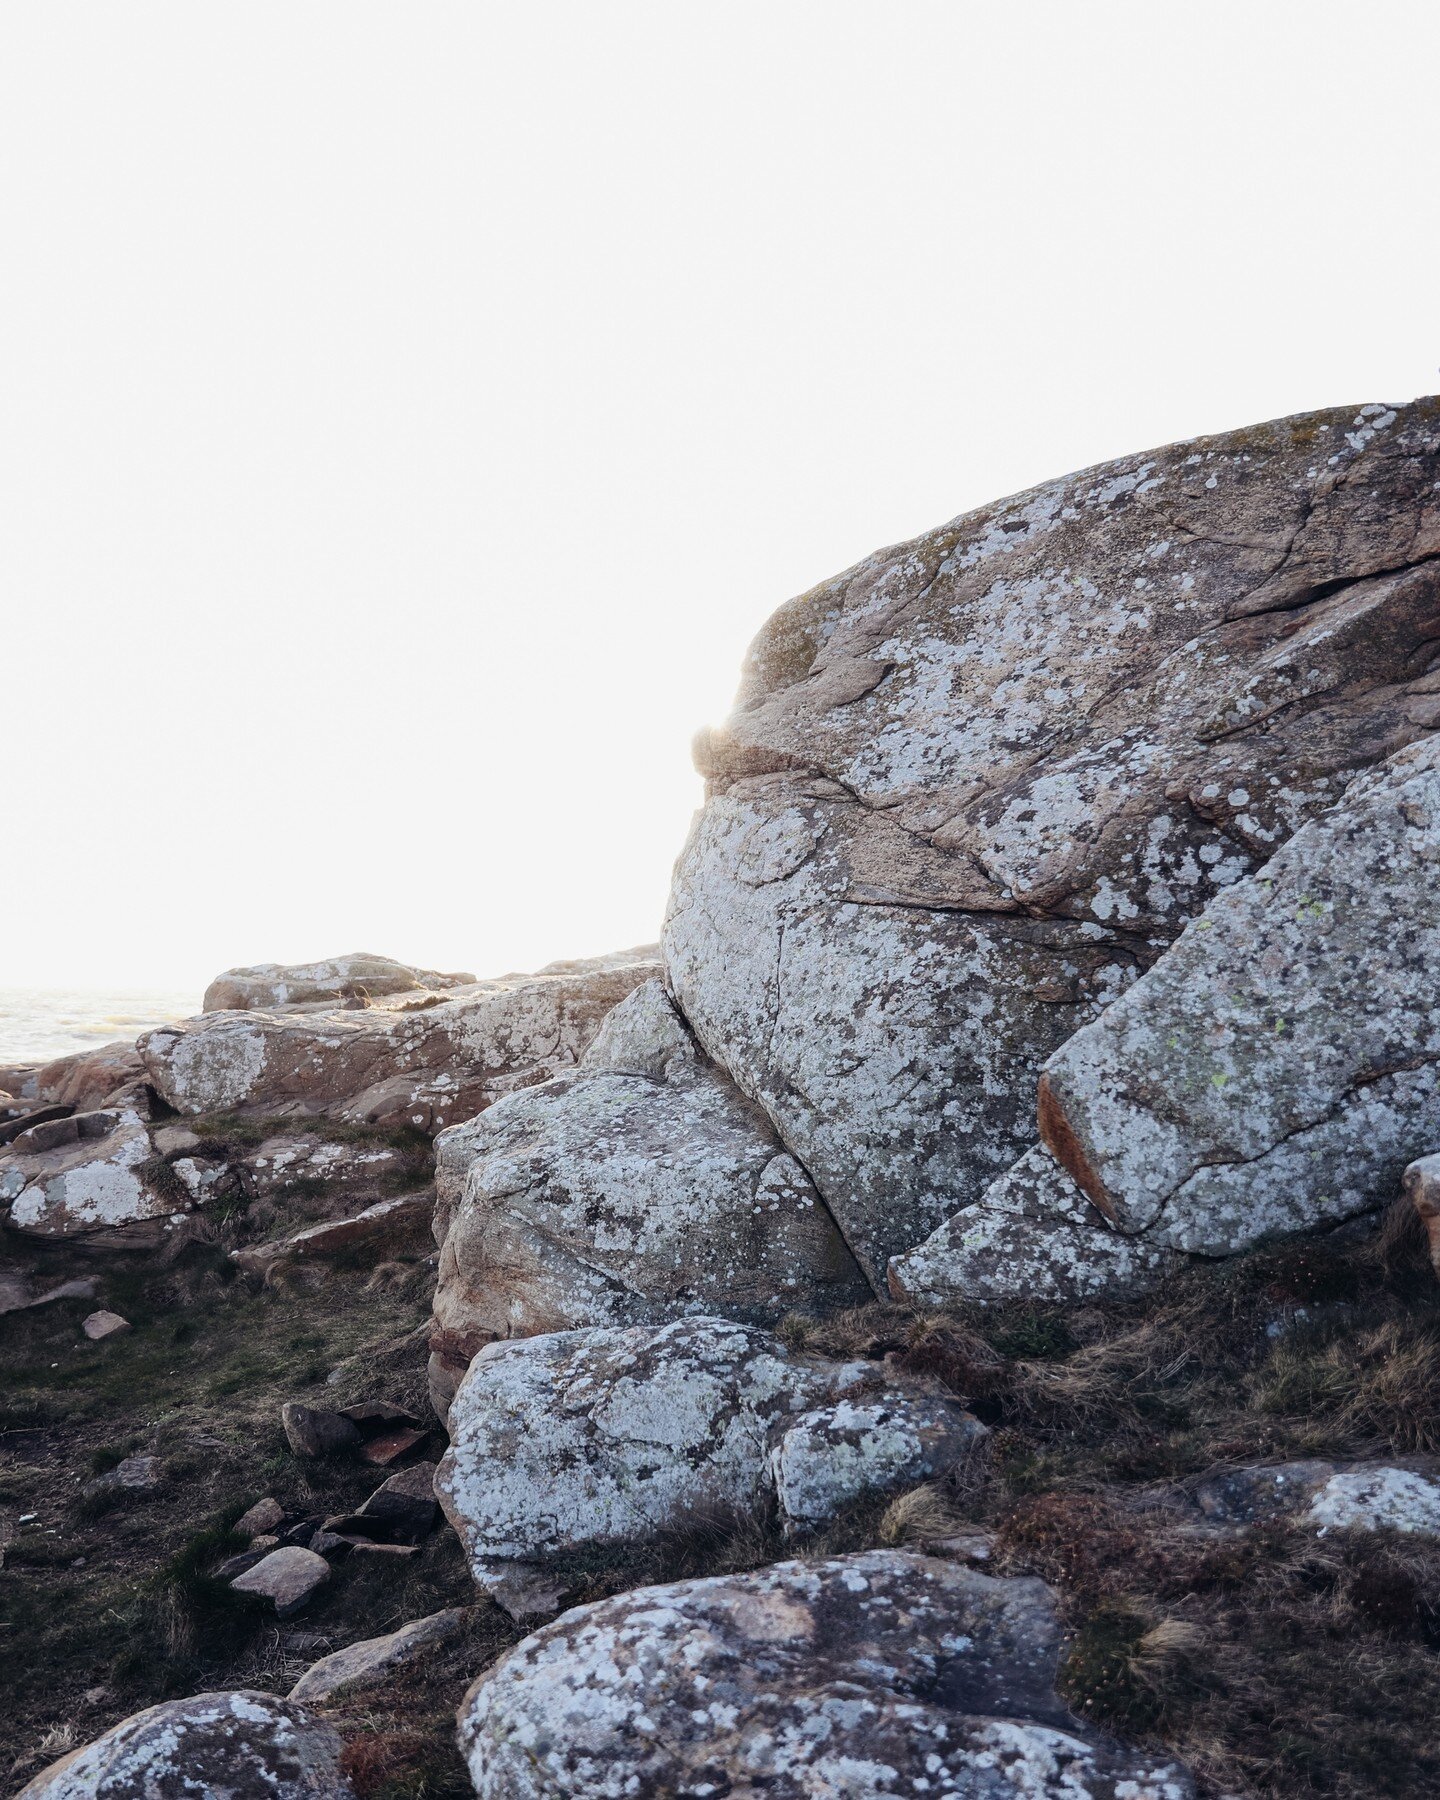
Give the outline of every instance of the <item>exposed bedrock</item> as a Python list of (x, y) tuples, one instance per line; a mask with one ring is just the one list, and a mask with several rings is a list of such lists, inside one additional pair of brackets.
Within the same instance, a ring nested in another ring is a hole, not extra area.
[(1440, 1090), (1440, 910), (1435, 901), (1440, 859), (1440, 739), (1409, 747), (1353, 784), (1332, 811), (1304, 826), (1258, 873), (1219, 896), (1144, 979), (1049, 1061), (1041, 1097), (1041, 1128), (1049, 1146), (1096, 1205), (1123, 1230), (1179, 1250), (1224, 1256), (1266, 1239), (1341, 1219), (1398, 1193), (1405, 1166), (1435, 1147)]
[(883, 1292), (885, 1266), (983, 1195), (1034, 1144), (1036, 1079), (1044, 1062), (1147, 969), (1212, 898), (1257, 869), (1306, 821), (1335, 803), (1353, 778), (1440, 723), (1440, 430), (1440, 400), (1297, 417), (1120, 460), (1004, 500), (866, 561), (780, 609), (752, 646), (734, 713), (696, 746), (710, 794), (679, 861), (663, 941), (669, 984), (702, 1047), (766, 1112), (832, 1212), (872, 1284)]

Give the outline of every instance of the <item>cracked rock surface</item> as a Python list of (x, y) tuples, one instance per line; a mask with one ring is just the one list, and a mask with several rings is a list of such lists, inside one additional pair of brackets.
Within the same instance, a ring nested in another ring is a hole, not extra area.
[(475, 1683), (460, 1710), (460, 1741), (481, 1800), (559, 1800), (564, 1797), (766, 1795), (772, 1800), (814, 1800), (828, 1795), (951, 1794), (974, 1800), (1190, 1800), (1192, 1783), (1177, 1764), (1099, 1743), (1062, 1710), (1052, 1690), (1060, 1638), (1048, 1588), (1035, 1579), (998, 1579), (913, 1554), (879, 1551), (814, 1563), (782, 1563), (752, 1574), (689, 1581), (641, 1590), (571, 1611), (525, 1640)]
[(1259, 872), (1218, 898), (1147, 975), (1046, 1065), (1041, 1104), (1041, 1132), (1077, 1182), (1122, 1229), (1183, 1251), (1224, 1256), (1263, 1240), (1344, 1218), (1398, 1191), (1405, 1166), (1433, 1146), (1440, 1071), (1440, 919), (1434, 886), (1440, 867), (1440, 741), (1428, 738), (1353, 783), (1333, 810), (1303, 827)]
[(868, 1286), (807, 1176), (780, 1143), (764, 1114), (697, 1052), (658, 981), (634, 989), (609, 1016), (577, 1072), (502, 1099), (478, 1117), (445, 1133), (437, 1144), (438, 1238), (443, 1246), (437, 1295), (437, 1398), (484, 1340), (597, 1324), (658, 1324), (683, 1313), (716, 1313), (768, 1324), (799, 1306), (824, 1310), (867, 1300)]
[(242, 1690), (199, 1695), (154, 1706), (120, 1723), (91, 1744), (53, 1764), (22, 1788), (19, 1800), (192, 1800), (201, 1794), (231, 1800), (355, 1800), (354, 1791), (338, 1765), (343, 1742), (336, 1732), (301, 1706), (268, 1693)]
[(660, 1328), (592, 1329), (492, 1344), (478, 1353), (450, 1408), (451, 1447), (441, 1462), (434, 1489), (483, 1585), (497, 1562), (537, 1563), (589, 1547), (644, 1542), (698, 1514), (754, 1509), (777, 1497), (783, 1516), (796, 1525), (814, 1524), (855, 1498), (944, 1474), (978, 1451), (987, 1434), (953, 1397), (926, 1382), (893, 1383), (872, 1362), (841, 1363), (790, 1353), (770, 1334), (718, 1318), (684, 1319)]
[(1186, 923), (1339, 797), (1354, 776), (1440, 724), (1440, 400), (1304, 415), (1122, 459), (996, 503), (868, 560), (780, 609), (754, 643), (732, 717), (696, 747), (709, 796), (678, 865), (663, 940), (669, 984), (702, 1046), (766, 1112), (816, 1185), (878, 1292), (888, 1259), (914, 1248), (1015, 1163), (1034, 1143), (1034, 1086), (1043, 1062), (1159, 957)]

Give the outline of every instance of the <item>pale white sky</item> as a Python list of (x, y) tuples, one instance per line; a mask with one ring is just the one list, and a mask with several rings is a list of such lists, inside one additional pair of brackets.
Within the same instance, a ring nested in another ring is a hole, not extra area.
[(225, 965), (364, 948), (485, 974), (652, 937), (697, 790), (688, 738), (726, 709), (746, 641), (776, 603), (869, 552), (1000, 494), (1125, 451), (1317, 405), (1408, 397), (1440, 388), (1440, 9), (1429, 1), (784, 0), (441, 3), (9, 0), (0, 12), (0, 662), (4, 755), (0, 983), (196, 985)]

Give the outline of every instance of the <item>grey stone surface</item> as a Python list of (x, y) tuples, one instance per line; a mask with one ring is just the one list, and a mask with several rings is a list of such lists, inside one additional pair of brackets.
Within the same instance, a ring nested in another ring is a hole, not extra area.
[(1159, 1758), (1099, 1743), (1064, 1714), (1052, 1690), (1060, 1636), (1047, 1588), (1033, 1579), (996, 1580), (965, 1568), (901, 1552), (873, 1552), (811, 1564), (785, 1563), (752, 1573), (644, 1589), (570, 1611), (523, 1642), (475, 1682), (460, 1709), (460, 1738), (480, 1800), (621, 1800), (636, 1795), (759, 1795), (775, 1800), (950, 1793), (976, 1800), (1187, 1800), (1194, 1790), (1184, 1770)]
[(1440, 913), (1434, 891), (1440, 860), (1440, 739), (1410, 746), (1352, 784), (1331, 811), (1307, 824), (1254, 875), (1215, 899), (1160, 962), (1121, 999), (1048, 1061), (1041, 1091), (1041, 1134), (1081, 1187), (1121, 1228), (1184, 1251), (1224, 1256), (1264, 1240), (1339, 1219), (1397, 1195), (1405, 1165), (1431, 1147), (1440, 1097)]
[(358, 1642), (321, 1658), (306, 1671), (290, 1691), (289, 1699), (313, 1704), (323, 1703), (342, 1689), (356, 1690), (382, 1684), (386, 1678), (433, 1646), (452, 1640), (463, 1632), (470, 1615), (466, 1608), (452, 1608), (408, 1623), (387, 1634)]
[(696, 751), (710, 794), (678, 866), (663, 940), (669, 984), (701, 1045), (767, 1113), (828, 1204), (878, 1292), (890, 1257), (915, 1248), (1034, 1144), (1034, 1085), (1043, 1062), (1163, 953), (1183, 925), (1338, 797), (1355, 775), (1440, 723), (1440, 671), (1431, 670), (1440, 561), (1440, 400), (1302, 416), (1132, 456), (1001, 501), (870, 559), (780, 609), (752, 646), (735, 711)]
[(577, 1063), (606, 1013), (638, 983), (659, 972), (655, 951), (643, 949), (442, 990), (390, 993), (363, 1007), (309, 1006), (215, 1012), (146, 1033), (138, 1045), (148, 1076), (166, 1103), (189, 1115), (248, 1109), (278, 1116), (320, 1115), (432, 1131), (471, 1116), (496, 1098)]
[(751, 1510), (777, 1498), (790, 1524), (815, 1524), (862, 1494), (886, 1492), (948, 1471), (977, 1452), (985, 1430), (955, 1401), (926, 1383), (897, 1383), (875, 1363), (838, 1363), (790, 1353), (771, 1334), (721, 1319), (699, 1317), (658, 1328), (590, 1329), (489, 1345), (477, 1355), (451, 1410), (451, 1446), (441, 1462), (434, 1488), (482, 1584), (502, 1562), (538, 1565), (567, 1552), (643, 1542), (698, 1515)]
[(437, 1145), (437, 1235), (443, 1244), (435, 1308), (438, 1359), (456, 1380), (476, 1348), (489, 1339), (597, 1324), (659, 1323), (683, 1313), (717, 1313), (770, 1324), (797, 1307), (822, 1311), (869, 1298), (867, 1285), (807, 1176), (779, 1142), (763, 1113), (696, 1052), (658, 982), (646, 982), (613, 1011), (579, 1071), (501, 1100), (479, 1117), (444, 1134)]
[(21, 1790), (18, 1800), (201, 1800), (355, 1800), (354, 1791), (338, 1765), (343, 1743), (336, 1732), (301, 1706), (264, 1692), (241, 1691), (202, 1694), (154, 1706), (120, 1723), (91, 1744), (43, 1770)]
[(278, 1616), (286, 1617), (301, 1609), (330, 1578), (330, 1568), (325, 1559), (307, 1548), (297, 1545), (283, 1545), (266, 1554), (259, 1562), (233, 1579), (230, 1585), (235, 1591), (256, 1595), (271, 1601)]
[(913, 1250), (890, 1261), (887, 1278), (892, 1298), (920, 1309), (967, 1302), (1001, 1304), (1023, 1299), (1063, 1303), (1136, 1295), (1156, 1287), (1185, 1264), (1186, 1259), (1166, 1246), (1123, 1234), (1108, 1223), (1043, 1146), (1035, 1146), (988, 1188), (980, 1200), (964, 1209)]
[(189, 1208), (185, 1190), (164, 1179), (154, 1154), (145, 1120), (129, 1107), (97, 1111), (63, 1120), (66, 1141), (49, 1148), (24, 1149), (22, 1139), (0, 1151), (0, 1212), (8, 1211), (9, 1226), (24, 1236), (49, 1239), (96, 1238), (138, 1231), (158, 1244), (171, 1221)]

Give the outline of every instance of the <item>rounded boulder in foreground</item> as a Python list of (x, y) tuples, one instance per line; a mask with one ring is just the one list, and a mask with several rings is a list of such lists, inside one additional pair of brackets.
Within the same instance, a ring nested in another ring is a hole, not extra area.
[(193, 1800), (202, 1795), (212, 1800), (355, 1800), (354, 1791), (339, 1767), (342, 1739), (304, 1707), (261, 1691), (236, 1691), (204, 1694), (157, 1705), (126, 1719), (91, 1744), (51, 1765), (23, 1788), (16, 1800)]
[(571, 1611), (526, 1639), (475, 1683), (459, 1710), (460, 1741), (480, 1800), (635, 1800), (651, 1796), (729, 1796), (731, 1800), (864, 1800), (887, 1795), (959, 1796), (979, 1800), (1192, 1800), (1194, 1786), (1181, 1766), (1094, 1739), (1063, 1710), (1052, 1688), (1060, 1639), (1050, 1593), (1037, 1579), (995, 1579), (943, 1562), (899, 1551), (872, 1552), (815, 1563), (787, 1562), (746, 1575), (693, 1580), (636, 1591)]

